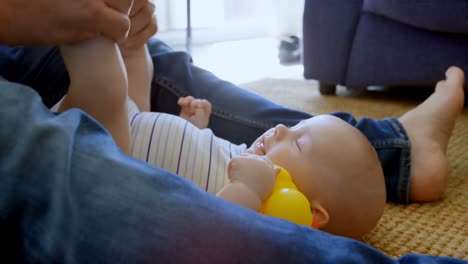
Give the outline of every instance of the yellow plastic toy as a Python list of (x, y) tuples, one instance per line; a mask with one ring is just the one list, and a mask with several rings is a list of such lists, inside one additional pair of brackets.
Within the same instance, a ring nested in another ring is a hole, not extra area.
[(280, 172), (279, 172), (272, 192), (268, 198), (264, 201), (260, 210), (260, 213), (270, 216), (282, 218), (293, 222), (297, 224), (305, 225), (310, 227), (317, 228), (317, 224), (314, 220), (313, 214), (308, 200), (303, 193), (301, 193), (293, 182), (288, 171), (280, 167)]

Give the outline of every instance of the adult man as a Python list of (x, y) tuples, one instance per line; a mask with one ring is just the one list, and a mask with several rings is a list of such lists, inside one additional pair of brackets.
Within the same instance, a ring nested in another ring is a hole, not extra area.
[[(1, 73), (9, 80), (29, 84), (43, 96), (42, 101), (36, 92), (20, 84), (0, 80), (0, 119), (3, 125), (0, 132), (0, 239), (3, 257), (21, 262), (51, 263), (55, 262), (96, 263), (140, 262), (175, 263), (235, 263), (244, 262), (267, 263), (337, 263), (350, 260), (359, 263), (392, 263), (396, 261), (359, 242), (333, 236), (277, 219), (266, 217), (216, 198), (193, 186), (175, 175), (129, 158), (120, 152), (107, 132), (89, 116), (78, 110), (71, 110), (58, 115), (51, 113), (44, 104), (50, 104), (59, 97), (63, 83), (52, 81), (63, 78), (64, 70), (55, 66), (57, 55), (51, 50), (3, 47)], [(128, 12), (133, 2), (129, 0), (8, 0), (0, 2), (0, 43), (12, 45), (56, 45), (81, 41), (101, 34), (120, 42), (125, 41), (129, 23)], [(170, 84), (171, 79), (182, 75), (191, 76), (185, 84), (190, 87), (202, 80), (210, 80), (220, 86), (228, 84), (197, 68), (165, 69), (167, 60), (154, 60), (159, 86), (167, 86), (168, 90), (153, 92), (153, 102), (169, 110), (172, 106), (163, 94), (177, 88)], [(148, 34), (156, 28), (156, 22), (145, 12), (151, 5), (147, 2), (134, 0), (133, 5), (140, 5), (143, 19), (141, 30), (127, 34)], [(174, 63), (188, 63), (190, 59), (186, 54), (174, 54), (163, 43), (152, 42), (152, 54), (159, 52), (169, 56)], [(442, 262), (448, 259), (408, 254), (402, 261)], [(229, 126), (218, 131), (225, 134)], [(237, 108), (225, 104), (226, 109)]]

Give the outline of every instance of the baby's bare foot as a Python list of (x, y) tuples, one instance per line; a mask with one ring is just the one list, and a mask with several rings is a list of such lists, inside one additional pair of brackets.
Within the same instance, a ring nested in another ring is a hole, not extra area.
[(185, 119), (193, 124), (199, 128), (203, 129), (208, 127), (209, 120), (211, 113), (211, 104), (209, 101), (202, 99), (196, 99), (191, 96), (183, 97), (179, 98), (178, 103), (181, 107), (180, 117)]
[(440, 81), (437, 85), (433, 94), (417, 107), (398, 118), (405, 128), (412, 142), (411, 155), (410, 200), (422, 202), (427, 201), (432, 201), (440, 198), (443, 193), (446, 186), (448, 175), (448, 170), (447, 147), (457, 118), (464, 106), (464, 75), (463, 71), (455, 67), (450, 67), (446, 73), (446, 80)]

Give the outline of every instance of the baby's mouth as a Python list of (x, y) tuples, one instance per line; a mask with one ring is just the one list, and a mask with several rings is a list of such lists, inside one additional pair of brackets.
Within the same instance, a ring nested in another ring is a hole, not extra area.
[(266, 155), (266, 153), (264, 143), (265, 138), (263, 137), (262, 137), (252, 144), (246, 151), (248, 153), (260, 156), (262, 156)]
[(263, 155), (267, 154), (265, 152), (264, 140), (264, 137), (262, 137), (261, 140), (256, 143), (255, 150), (257, 151), (255, 151), (257, 155)]

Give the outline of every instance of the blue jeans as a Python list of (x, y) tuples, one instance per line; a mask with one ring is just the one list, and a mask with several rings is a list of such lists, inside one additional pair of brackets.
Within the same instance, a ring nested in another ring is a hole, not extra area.
[(398, 259), (393, 259), (359, 241), (335, 236), (303, 226), (299, 226), (281, 219), (264, 216), (253, 211), (220, 199), (200, 189), (182, 178), (138, 160), (127, 157), (120, 151), (104, 128), (85, 113), (75, 109), (59, 114), (50, 112), (36, 92), (25, 86), (0, 80), (0, 119), (3, 125), (0, 131), (0, 234), (0, 244), (3, 258), (23, 263), (270, 263), (467, 263), (462, 260), (443, 257), (410, 254)]
[[(175, 52), (164, 43), (155, 38), (149, 41), (149, 47), (154, 65), (154, 77), (152, 85), (151, 103), (152, 111), (164, 112), (178, 115), (180, 110), (177, 101), (178, 97), (191, 95), (197, 98), (203, 98), (209, 100), (212, 104), (212, 113), (210, 123), (210, 127), (217, 136), (238, 144), (243, 143), (250, 144), (266, 130), (280, 123), (293, 126), (301, 120), (311, 117), (309, 114), (284, 107), (220, 79), (207, 71), (193, 65), (189, 54), (182, 52)], [(386, 185), (387, 201), (402, 203), (409, 203), (410, 151), (410, 141), (402, 125), (394, 118), (379, 120), (364, 118), (358, 121), (349, 113), (338, 112), (332, 114), (341, 118), (358, 128), (369, 140), (376, 150), (382, 165), (385, 177)], [(9, 48), (0, 46), (0, 74), (11, 81), (21, 83), (33, 87), (41, 96), (46, 106), (51, 107), (65, 94), (68, 88), (69, 79), (58, 48), (35, 48), (19, 47)]]
[[(249, 262), (262, 263), (339, 263), (343, 262), (366, 263), (465, 263), (461, 260), (411, 254), (395, 260), (360, 242), (334, 236), (274, 218), (267, 217), (214, 197), (175, 175), (124, 155), (118, 149), (107, 132), (89, 116), (78, 110), (71, 110), (58, 115), (51, 113), (45, 105), (50, 106), (66, 92), (68, 78), (56, 49), (0, 48), (0, 73), (9, 80), (26, 84), (34, 89), (10, 82), (0, 81), (0, 119), (3, 125), (0, 133), (0, 247), (4, 253), (20, 262), (132, 263), (137, 262), (168, 263), (204, 263), (208, 262), (229, 263)], [(250, 142), (266, 129), (279, 122), (293, 124), (309, 115), (284, 108), (218, 79), (209, 73), (190, 64), (190, 58), (187, 54), (173, 51), (157, 40), (152, 40), (150, 45), (155, 67), (155, 79), (153, 83), (152, 104), (160, 111), (177, 113), (176, 98), (181, 95), (192, 95), (213, 101), (212, 129), (221, 136), (234, 141)], [(387, 155), (378, 154), (383, 164), (395, 160), (400, 165), (403, 154), (392, 154), (393, 149), (408, 149), (409, 142), (400, 124), (393, 119), (379, 122), (368, 119), (357, 122), (349, 114), (335, 113), (362, 130), (380, 152), (387, 150)], [(241, 99), (253, 106), (249, 111), (236, 104)]]

